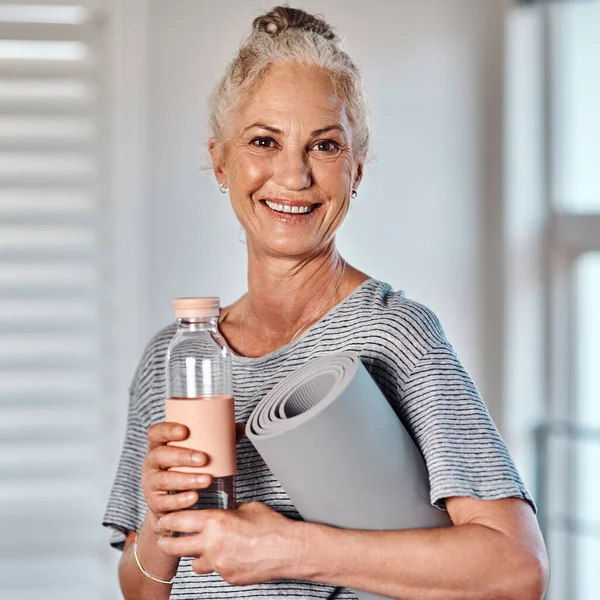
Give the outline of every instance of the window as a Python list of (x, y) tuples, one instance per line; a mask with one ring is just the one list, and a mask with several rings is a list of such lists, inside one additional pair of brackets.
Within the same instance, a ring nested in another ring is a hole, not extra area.
[(106, 598), (107, 581), (115, 581), (114, 567), (107, 558), (107, 539), (99, 524), (106, 500), (103, 435), (110, 412), (107, 400), (111, 393), (113, 317), (109, 306), (113, 285), (109, 259), (111, 210), (103, 184), (107, 174), (101, 150), (104, 139), (103, 29), (89, 3), (0, 0), (0, 405), (3, 413), (0, 422), (0, 511), (3, 533), (0, 539), (0, 597), (15, 600), (73, 600)]
[(541, 466), (539, 497), (542, 511), (540, 515), (550, 550), (553, 575), (549, 597), (553, 600), (594, 600), (600, 589), (600, 520), (595, 506), (600, 493), (600, 284), (600, 114), (597, 108), (600, 104), (600, 1), (580, 2), (571, 0), (538, 4), (542, 24), (544, 120), (542, 131), (545, 146), (544, 187), (546, 206), (546, 283), (545, 304), (547, 308), (546, 361), (549, 423), (541, 428), (540, 449)]

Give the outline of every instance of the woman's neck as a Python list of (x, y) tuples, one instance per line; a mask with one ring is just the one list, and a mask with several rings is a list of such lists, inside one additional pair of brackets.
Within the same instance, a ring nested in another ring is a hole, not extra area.
[(344, 263), (333, 242), (326, 250), (308, 259), (295, 261), (290, 259), (282, 260), (275, 257), (258, 256), (249, 249), (248, 278), (248, 293), (245, 299), (244, 309), (246, 321), (251, 322), (259, 321), (264, 334), (268, 337), (287, 334), (321, 316), (319, 308), (323, 305), (323, 311), (327, 310), (332, 303), (337, 303), (336, 293), (341, 287), (341, 277), (344, 272)]

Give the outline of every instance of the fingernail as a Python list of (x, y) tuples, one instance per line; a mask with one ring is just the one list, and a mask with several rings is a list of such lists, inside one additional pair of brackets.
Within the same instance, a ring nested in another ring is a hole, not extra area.
[(184, 427), (178, 426), (176, 427), (175, 427), (173, 431), (174, 435), (179, 436), (185, 435), (184, 434), (185, 432), (183, 428)]
[(204, 474), (201, 474), (196, 476), (196, 482), (199, 484), (205, 484), (209, 482), (210, 478), (209, 476)]
[(192, 460), (194, 463), (198, 465), (202, 465), (206, 462), (204, 453), (199, 452), (192, 454)]

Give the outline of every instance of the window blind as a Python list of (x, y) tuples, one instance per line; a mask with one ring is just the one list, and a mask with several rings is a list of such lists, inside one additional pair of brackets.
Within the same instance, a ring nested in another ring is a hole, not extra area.
[(0, 0), (0, 410), (0, 598), (15, 600), (58, 600), (108, 598), (106, 581), (116, 577), (103, 553), (107, 538), (100, 525), (106, 495), (103, 482), (103, 432), (109, 413), (106, 400), (110, 384), (112, 327), (110, 306), (111, 280), (108, 257), (110, 245), (110, 210), (102, 184), (107, 175), (101, 151), (107, 123), (103, 110), (103, 29), (100, 3), (36, 0), (29, 2)]

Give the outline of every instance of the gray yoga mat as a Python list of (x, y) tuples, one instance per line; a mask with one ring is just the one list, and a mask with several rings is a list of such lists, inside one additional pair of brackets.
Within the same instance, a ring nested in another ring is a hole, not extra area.
[[(428, 528), (452, 525), (448, 515), (430, 504), (428, 474), (424, 460), (412, 439), (357, 355), (350, 353), (337, 353), (309, 361), (273, 388), (252, 412), (246, 427), (246, 434), (287, 493), (304, 520), (345, 528), (373, 530)], [(371, 593), (355, 590), (361, 600), (373, 600), (383, 598)]]

